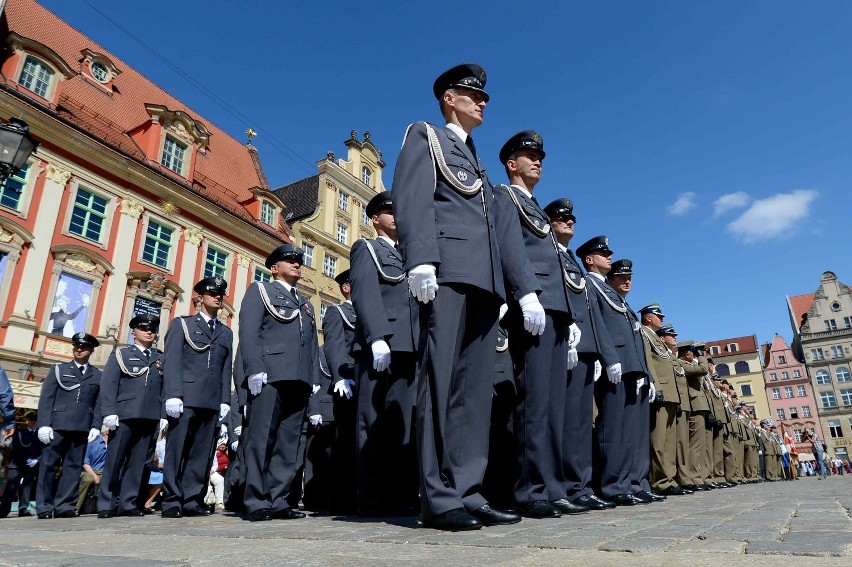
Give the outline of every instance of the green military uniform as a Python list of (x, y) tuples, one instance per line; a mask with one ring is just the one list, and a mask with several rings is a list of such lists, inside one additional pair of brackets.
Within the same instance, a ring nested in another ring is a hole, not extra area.
[(710, 401), (713, 415), (717, 420), (721, 422), (721, 427), (712, 429), (712, 473), (711, 477), (712, 481), (718, 484), (722, 484), (726, 482), (725, 476), (724, 457), (724, 437), (729, 424), (727, 413), (725, 409), (722, 392), (714, 385), (711, 379), (707, 379), (705, 383), (708, 397)]
[[(702, 388), (702, 378), (707, 372), (706, 365), (703, 369), (697, 362), (692, 362), (681, 359), (682, 365), (685, 370), (691, 408), (689, 419), (689, 455), (691, 484), (701, 488), (707, 484), (708, 473), (706, 431), (707, 415), (710, 411), (710, 407)], [(685, 347), (692, 348), (692, 343), (678, 343), (679, 350)]]
[(679, 396), (679, 404), (680, 414), (676, 416), (676, 439), (677, 447), (676, 452), (677, 472), (676, 481), (679, 486), (685, 486), (694, 484), (691, 472), (691, 465), (689, 437), (689, 421), (692, 411), (685, 369), (682, 361), (673, 356), (673, 370)]

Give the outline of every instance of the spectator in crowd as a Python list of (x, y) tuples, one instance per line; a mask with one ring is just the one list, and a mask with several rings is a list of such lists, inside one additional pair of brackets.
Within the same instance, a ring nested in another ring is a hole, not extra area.
[(37, 420), (36, 413), (30, 412), (26, 415), (27, 427), (16, 432), (12, 438), (12, 460), (7, 472), (7, 481), (0, 504), (0, 518), (4, 518), (10, 513), (12, 502), (17, 495), (18, 499), (18, 517), (34, 515), (28, 509), (34, 488), (39, 469), (38, 465), (43, 445), (37, 437)]
[(166, 430), (161, 428), (158, 438), (153, 458), (149, 465), (151, 470), (148, 485), (149, 489), (148, 498), (144, 505), (144, 509), (145, 513), (153, 513), (155, 508), (154, 504), (161, 491), (163, 483), (163, 471), (165, 459), (166, 435)]
[(825, 457), (823, 441), (812, 427), (806, 434), (806, 441), (811, 443), (816, 462), (815, 467), (815, 472), (819, 473), (819, 478), (822, 479), (829, 475), (825, 462)]
[(216, 510), (224, 510), (224, 478), (229, 464), (229, 460), (225, 438), (221, 438), (218, 442), (212, 463), (210, 478), (210, 488), (208, 491), (208, 498), (212, 489), (215, 497), (215, 506)]
[(103, 472), (106, 457), (109, 428), (102, 427), (100, 436), (89, 443), (87, 447), (83, 465), (83, 471), (80, 477), (80, 481), (79, 496), (76, 508), (77, 513), (80, 514), (89, 492), (95, 486), (99, 485)]

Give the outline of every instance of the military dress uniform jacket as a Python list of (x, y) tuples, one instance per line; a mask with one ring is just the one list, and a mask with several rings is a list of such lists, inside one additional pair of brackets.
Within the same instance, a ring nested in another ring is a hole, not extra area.
[(324, 340), (323, 350), (331, 376), (330, 387), (339, 380), (348, 379), (355, 379), (354, 362), (352, 355), (356, 319), (356, 315), (352, 302), (345, 302), (328, 307), (322, 321), (322, 325)]
[[(632, 319), (628, 314), (631, 310), (618, 293), (596, 274), (589, 274), (586, 279), (590, 302), (592, 306), (600, 311), (605, 325), (605, 332), (598, 335), (601, 341), (610, 340), (614, 349), (605, 348), (601, 350), (601, 357), (604, 367), (621, 362), (622, 374), (633, 373), (639, 373), (648, 374), (644, 353), (641, 349), (641, 343), (637, 346), (637, 342), (639, 329), (634, 322), (636, 318), (634, 313)], [(616, 353), (613, 360), (611, 353)]]
[(137, 346), (116, 349), (112, 352), (103, 370), (100, 392), (101, 398), (101, 412), (102, 416), (117, 415), (120, 420), (129, 419), (139, 419), (158, 420), (164, 417), (164, 411), (162, 391), (163, 377), (161, 351), (151, 348), (147, 359)]
[(640, 330), (645, 344), (646, 363), (650, 371), (658, 393), (662, 393), (664, 403), (679, 403), (679, 395), (675, 372), (676, 367), (673, 362), (674, 357), (668, 348), (651, 328), (643, 325)]
[(711, 408), (705, 395), (702, 385), (703, 380), (706, 373), (706, 369), (702, 368), (698, 363), (682, 360), (682, 365), (686, 373), (689, 394), (692, 411), (705, 411), (709, 412)]
[(419, 329), (417, 301), (410, 296), (404, 268), (404, 259), (399, 251), (382, 238), (368, 240), (360, 238), (352, 247), (350, 254), (350, 278), (352, 285), (352, 299), (356, 317), (353, 351), (371, 351), (370, 345), (375, 341), (383, 339), (387, 342), (392, 352), (416, 352), (415, 328)]
[(39, 425), (53, 428), (58, 431), (70, 431), (87, 432), (93, 428), (100, 429), (102, 417), (96, 409), (102, 378), (102, 371), (87, 363), (85, 373), (81, 373), (74, 361), (56, 364), (48, 373), (42, 386), (38, 407)]
[(203, 409), (218, 410), (221, 404), (231, 404), (230, 391), (232, 378), (233, 356), (233, 332), (225, 325), (218, 322), (212, 334), (208, 324), (199, 312), (193, 316), (179, 317), (173, 319), (165, 336), (165, 344), (163, 364), (164, 380), (164, 399), (180, 398), (185, 406)]
[(568, 290), (568, 301), (574, 321), (581, 331), (581, 339), (576, 351), (581, 354), (595, 354), (602, 353), (607, 349), (606, 359), (611, 360), (617, 358), (611, 341), (607, 338), (600, 338), (599, 334), (606, 334), (606, 328), (598, 304), (590, 302), (588, 284), (574, 255), (569, 249), (559, 246), (559, 254), (563, 270), (563, 277)]
[(240, 309), (240, 349), (245, 383), (254, 374), (266, 372), (268, 383), (283, 381), (301, 381), (310, 386), (319, 382), (319, 356), (314, 312), (307, 298), (300, 294), (298, 300), (279, 282), (255, 282), (247, 290)]
[[(422, 264), (435, 264), (438, 284), (467, 284), (492, 293), (505, 300), (505, 291), (493, 209), (493, 189), (483, 166), (460, 137), (447, 127), (435, 127), (422, 121), (409, 126), (396, 165), (393, 182), (394, 213), (406, 270)], [(432, 155), (432, 161), (423, 158)]]

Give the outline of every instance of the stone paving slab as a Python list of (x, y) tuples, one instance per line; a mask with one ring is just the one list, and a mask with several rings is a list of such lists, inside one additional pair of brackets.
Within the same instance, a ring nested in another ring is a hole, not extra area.
[(848, 506), (852, 500), (852, 477), (838, 477), (819, 482), (808, 479), (746, 486), (673, 498), (661, 503), (545, 520), (524, 520), (517, 525), (492, 527), (470, 532), (450, 533), (418, 527), (415, 517), (373, 520), (312, 515), (302, 520), (250, 523), (228, 513), (205, 518), (163, 519), (157, 516), (100, 520), (92, 516), (70, 519), (41, 520), (14, 517), (0, 520), (0, 566), (119, 565), (123, 567), (170, 565), (336, 565), (341, 563), (379, 565), (418, 564), (515, 565), (555, 565), (588, 563), (587, 567), (625, 561), (636, 567), (664, 564), (723, 567), (741, 565), (746, 555), (819, 556), (820, 565), (848, 565), (852, 554), (852, 523)]

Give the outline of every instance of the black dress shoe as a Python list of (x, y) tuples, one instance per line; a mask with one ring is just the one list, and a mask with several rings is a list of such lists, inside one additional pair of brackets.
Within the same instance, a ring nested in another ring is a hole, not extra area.
[(143, 511), (139, 509), (132, 509), (124, 512), (122, 515), (130, 517), (141, 517), (145, 515)]
[(470, 513), (478, 519), (486, 526), (515, 524), (521, 521), (522, 517), (517, 512), (500, 510), (492, 508), (487, 504)]
[(213, 514), (213, 511), (208, 508), (204, 507), (200, 507), (188, 508), (184, 507), (181, 514), (185, 517), (200, 516), (209, 516)]
[(710, 489), (704, 485), (695, 485), (690, 487), (690, 489), (697, 492), (700, 491), (707, 491)]
[(27, 517), (34, 516), (34, 514), (28, 510), (23, 510), (18, 512), (18, 516), (21, 517)]
[(306, 514), (302, 512), (288, 507), (283, 509), (279, 511), (272, 512), (271, 515), (273, 519), (279, 519), (283, 520), (298, 519), (306, 517)]
[(272, 516), (270, 510), (267, 508), (263, 508), (249, 513), (248, 518), (251, 522), (262, 521), (267, 521), (272, 520)]
[(582, 505), (586, 507), (591, 510), (603, 510), (608, 508), (605, 504), (585, 494), (574, 500), (576, 504)]
[(611, 509), (616, 507), (615, 503), (609, 500), (603, 498), (596, 495), (591, 495), (588, 497), (592, 500), (604, 505), (606, 508)]
[(478, 518), (469, 513), (463, 508), (457, 508), (443, 513), (423, 521), (424, 526), (436, 529), (450, 531), (462, 531), (479, 529), (484, 525)]
[(641, 502), (629, 495), (624, 494), (620, 494), (611, 501), (617, 506), (632, 506)]
[(587, 506), (576, 502), (571, 502), (566, 499), (559, 499), (550, 503), (563, 514), (570, 515), (574, 515), (586, 513), (591, 509)]
[(59, 518), (74, 518), (79, 516), (79, 514), (75, 511), (77, 510), (70, 509), (72, 510), (68, 510), (61, 512), (55, 514), (54, 517)]
[(682, 487), (678, 486), (673, 486), (664, 490), (662, 494), (675, 496), (691, 494), (692, 492)]
[[(54, 518), (54, 512), (52, 511), (47, 511), (45, 512), (41, 512), (37, 514), (37, 518), (40, 519), (50, 519)], [(72, 516), (70, 517), (73, 517), (73, 512), (72, 510)], [(66, 516), (61, 516), (64, 517)]]
[(643, 494), (648, 496), (649, 497), (654, 501), (659, 502), (666, 500), (666, 496), (655, 493), (651, 491), (642, 491), (638, 494)]
[(535, 500), (518, 506), (519, 513), (523, 516), (531, 518), (556, 518), (561, 517), (561, 512), (546, 500)]
[(164, 518), (179, 518), (183, 517), (183, 512), (179, 506), (176, 506), (168, 508), (162, 510), (161, 515)]
[(639, 493), (629, 495), (633, 498), (638, 501), (637, 503), (647, 504), (655, 502), (651, 495), (644, 491), (637, 492)]
[(101, 519), (112, 518), (115, 514), (110, 510), (101, 510), (103, 511), (98, 511), (98, 513), (97, 517)]

